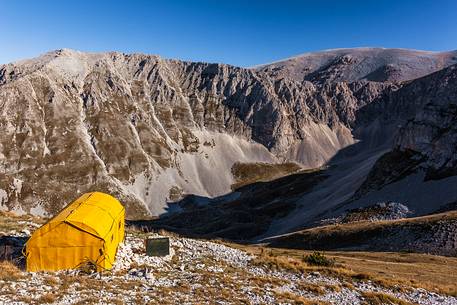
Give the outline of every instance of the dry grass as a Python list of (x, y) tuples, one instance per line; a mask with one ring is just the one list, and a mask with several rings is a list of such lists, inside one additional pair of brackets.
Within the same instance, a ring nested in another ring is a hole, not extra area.
[(260, 163), (235, 163), (232, 167), (231, 171), (234, 178), (235, 178), (235, 182), (232, 186), (233, 190), (237, 189), (243, 186), (257, 182), (265, 182), (300, 171), (302, 168), (297, 164), (292, 162), (279, 164), (274, 164), (264, 163), (258, 162)]
[(0, 217), (9, 218), (15, 218), (20, 217), (20, 215), (15, 213), (16, 212), (10, 211), (0, 211)]
[(331, 225), (327, 226), (323, 226), (310, 229), (307, 231), (318, 231), (324, 234), (328, 234), (332, 232), (341, 232), (345, 234), (352, 232), (365, 231), (374, 227), (383, 227), (393, 225), (412, 225), (410, 224), (425, 225), (430, 224), (438, 221), (457, 220), (457, 211), (448, 211), (448, 212), (424, 216), (409, 218), (405, 218), (393, 220), (386, 220), (373, 222), (371, 221), (360, 221), (343, 224)]
[(342, 283), (342, 287), (352, 290), (353, 290), (357, 289), (355, 287), (352, 283), (345, 281)]
[(88, 296), (90, 297), (86, 297), (75, 303), (73, 304), (76, 305), (81, 305), (92, 304), (96, 304), (100, 302), (100, 299), (96, 297), (92, 296)]
[(116, 305), (123, 305), (125, 304), (124, 301), (123, 301), (119, 299), (112, 299), (108, 302), (111, 304)]
[(274, 277), (260, 276), (261, 275), (257, 276), (252, 276), (248, 277), (248, 281), (254, 286), (261, 287), (269, 285), (272, 286), (282, 286), (288, 283), (289, 283), (289, 281), (282, 279)]
[(0, 280), (8, 281), (12, 281), (21, 279), (25, 277), (25, 274), (12, 263), (8, 261), (1, 261), (0, 264)]
[[(382, 245), (377, 246), (376, 241), (385, 239), (387, 237), (395, 236), (396, 233), (403, 232), (404, 239), (389, 245), (389, 247), (397, 247), (399, 251), (409, 250), (407, 245), (409, 240), (414, 241), (414, 235), (425, 236), (431, 232), (430, 228), (433, 226), (443, 226), (442, 228), (446, 231), (446, 225), (457, 221), (457, 211), (450, 211), (448, 212), (418, 217), (393, 220), (386, 220), (373, 222), (369, 221), (360, 221), (343, 224), (339, 224), (320, 226), (296, 232), (292, 234), (281, 237), (271, 241), (271, 246), (275, 247), (291, 249), (334, 249), (351, 247), (353, 248), (370, 246), (374, 249), (377, 247), (382, 250), (388, 246)], [(433, 251), (433, 247), (429, 250)]]
[(158, 230), (158, 234), (164, 237), (173, 237), (177, 238), (181, 236), (177, 233), (163, 229), (159, 229), (161, 230)]
[(301, 305), (324, 305), (328, 303), (326, 303), (321, 301), (313, 300), (308, 299), (299, 295), (294, 294), (290, 292), (275, 291), (276, 301), (279, 303), (285, 303)]
[(396, 290), (408, 290), (408, 287), (423, 288), (427, 290), (454, 296), (457, 296), (457, 258), (437, 256), (433, 255), (410, 253), (378, 252), (353, 252), (331, 251), (325, 252), (326, 256), (336, 261), (336, 267), (312, 267), (303, 262), (303, 257), (312, 253), (311, 251), (268, 248), (257, 246), (251, 246), (235, 244), (230, 244), (231, 246), (245, 250), (257, 256), (256, 262), (275, 268), (281, 268), (293, 271), (306, 272), (317, 271), (321, 273), (337, 277), (343, 280), (346, 287), (351, 289), (353, 280), (358, 281), (370, 280), (382, 286)]
[(50, 276), (46, 276), (43, 280), (44, 284), (48, 286), (54, 287), (59, 284), (59, 280), (57, 278)]
[(22, 230), (25, 226), (19, 222), (22, 221), (30, 221), (39, 224), (43, 224), (45, 221), (45, 219), (30, 215), (24, 214), (26, 215), (20, 215), (10, 211), (0, 211), (0, 231), (8, 232), (13, 230), (18, 231)]
[(47, 304), (56, 302), (57, 298), (57, 295), (52, 293), (47, 293), (43, 295), (35, 302), (38, 304)]
[(412, 305), (414, 304), (397, 298), (391, 295), (383, 293), (377, 292), (361, 292), (361, 294), (365, 300), (365, 304), (376, 305), (390, 304), (397, 305)]
[(457, 265), (457, 258), (446, 257), (423, 254), (407, 253), (400, 253), (352, 252), (333, 252), (328, 254), (332, 256), (338, 261), (355, 272), (362, 274), (366, 274), (375, 279), (388, 285), (403, 285), (411, 287), (423, 288), (432, 291), (443, 293), (450, 295), (457, 296)]
[(32, 304), (34, 303), (34, 299), (32, 297), (28, 296), (16, 296), (15, 300), (16, 299), (19, 303), (20, 302), (27, 304)]
[(294, 257), (285, 256), (281, 255), (276, 255), (274, 251), (268, 250), (263, 251), (259, 252), (253, 261), (253, 265), (264, 266), (271, 270), (285, 270), (295, 272), (303, 273), (309, 270), (307, 264), (301, 260)]
[(77, 285), (77, 290), (89, 289), (93, 289), (98, 291), (105, 290), (111, 286), (104, 282), (90, 277), (85, 275), (72, 275), (60, 274), (58, 284), (59, 286), (59, 292), (63, 293), (71, 287)]
[(325, 285), (309, 283), (305, 282), (300, 282), (296, 284), (297, 289), (298, 289), (301, 291), (305, 291), (313, 293), (317, 295), (324, 295), (326, 292)]

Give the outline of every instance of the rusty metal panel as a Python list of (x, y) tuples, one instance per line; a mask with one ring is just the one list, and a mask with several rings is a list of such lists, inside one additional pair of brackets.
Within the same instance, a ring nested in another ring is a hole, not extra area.
[(164, 256), (169, 255), (170, 251), (170, 242), (168, 237), (163, 237), (159, 238), (152, 238), (146, 239), (145, 244), (146, 242), (146, 254), (149, 256)]

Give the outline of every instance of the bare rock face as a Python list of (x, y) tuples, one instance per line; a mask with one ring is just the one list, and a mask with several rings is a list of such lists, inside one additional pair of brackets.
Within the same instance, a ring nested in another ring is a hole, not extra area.
[(357, 84), (335, 83), (320, 87), (308, 82), (272, 78), (261, 72), (219, 64), (191, 63), (138, 54), (128, 55), (117, 53), (89, 54), (68, 50), (59, 50), (34, 59), (0, 66), (0, 124), (4, 132), (0, 137), (0, 196), (2, 205), (9, 209), (17, 209), (40, 214), (53, 213), (80, 193), (93, 189), (109, 191), (120, 197), (126, 203), (131, 217), (147, 214), (160, 214), (168, 201), (185, 194), (213, 196), (228, 192), (233, 181), (230, 170), (234, 162), (278, 162), (288, 160), (296, 161), (309, 168), (321, 166), (341, 148), (353, 143), (350, 125), (358, 108), (373, 99), (384, 89), (383, 85), (366, 82)]
[[(360, 77), (360, 75), (387, 73), (376, 65), (370, 65), (370, 69), (353, 65), (360, 61), (359, 50), (331, 59), (332, 64), (323, 70), (314, 62), (309, 62), (310, 72), (300, 78), (288, 69), (272, 71), (268, 68), (246, 69), (220, 64), (196, 63), (162, 59), (156, 56), (114, 53), (89, 54), (70, 50), (58, 50), (33, 59), (0, 66), (0, 125), (3, 131), (0, 138), (0, 207), (39, 214), (52, 214), (81, 193), (95, 189), (112, 193), (126, 204), (129, 218), (164, 213), (168, 201), (174, 201), (187, 194), (211, 197), (227, 193), (234, 182), (231, 170), (234, 163), (295, 161), (305, 168), (315, 168), (324, 164), (343, 148), (366, 136), (363, 131), (370, 125), (379, 106), (383, 111), (394, 107), (388, 102), (404, 84), (378, 82), (382, 77)], [(418, 63), (400, 71), (400, 76), (387, 80), (399, 80), (444, 66), (453, 60), (451, 54), (417, 54)], [(391, 61), (379, 49), (386, 64), (395, 64), (404, 59), (394, 50)], [(431, 64), (424, 71), (424, 61)], [(384, 136), (380, 136), (380, 142), (385, 142)], [(288, 72), (293, 77), (284, 77)]]
[[(329, 161), (330, 167), (324, 169), (315, 176), (305, 173), (290, 176), (265, 184), (252, 185), (254, 189), (238, 190), (219, 203), (212, 201), (207, 206), (190, 209), (187, 201), (183, 210), (153, 222), (151, 226), (164, 227), (199, 235), (236, 239), (245, 238), (259, 240), (321, 224), (321, 220), (341, 217), (351, 211), (362, 211), (378, 202), (397, 202), (409, 209), (408, 217), (424, 215), (440, 210), (454, 209), (457, 198), (456, 144), (456, 112), (457, 64), (418, 79), (397, 83), (385, 83), (361, 82), (347, 83), (341, 82), (312, 85), (317, 89), (319, 97), (325, 96), (334, 103), (324, 111), (317, 112), (319, 119), (328, 121), (328, 126), (332, 126), (332, 118), (337, 118), (339, 123), (350, 128), (352, 136), (360, 141), (338, 152), (338, 156)], [(334, 239), (323, 241), (323, 245), (333, 245), (337, 242), (348, 242), (347, 238), (338, 236)], [(455, 247), (449, 252), (446, 246), (436, 244), (432, 248), (451, 256)], [(303, 150), (303, 155), (308, 156), (318, 149), (316, 144)], [(425, 242), (414, 248), (414, 251), (426, 251)], [(355, 233), (366, 245), (366, 235)], [(395, 232), (393, 241), (405, 231), (400, 230)], [(297, 243), (301, 245), (312, 236), (308, 236)], [(380, 244), (376, 240), (367, 243), (373, 245)], [(419, 235), (423, 233), (425, 227), (417, 231)]]
[(381, 188), (416, 172), (425, 171), (425, 180), (436, 180), (457, 175), (457, 129), (455, 125), (457, 121), (457, 64), (447, 68), (404, 85), (401, 89), (361, 109), (359, 113), (358, 124), (365, 124), (369, 121), (377, 120), (382, 122), (381, 126), (397, 126), (394, 136), (392, 151), (388, 152), (376, 162), (366, 180), (355, 194), (356, 199), (370, 191)]
[(398, 147), (402, 150), (413, 150), (421, 154), (426, 160), (424, 166), (427, 172), (427, 179), (438, 179), (450, 176), (457, 175), (457, 128), (456, 124), (457, 120), (457, 65), (453, 65), (422, 80), (423, 83), (428, 83), (428, 86), (422, 86), (420, 90), (414, 89), (417, 93), (417, 97), (421, 102), (423, 106), (400, 130), (397, 142)]

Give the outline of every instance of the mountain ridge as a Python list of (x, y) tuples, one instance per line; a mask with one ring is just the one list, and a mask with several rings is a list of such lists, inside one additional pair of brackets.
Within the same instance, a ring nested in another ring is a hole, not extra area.
[(457, 51), (447, 51), (439, 52), (392, 48), (368, 48), (347, 48), (326, 50), (301, 54), (296, 56), (268, 64), (256, 66), (256, 69), (278, 77), (289, 77), (299, 81), (308, 80), (314, 82), (321, 83), (329, 81), (355, 81), (366, 80), (386, 82), (397, 82), (415, 79), (437, 71), (457, 62)]
[[(341, 152), (361, 141), (366, 150), (387, 151), (391, 143), (387, 130), (385, 125), (374, 126), (376, 116), (366, 111), (364, 122), (358, 120), (361, 112), (372, 105), (380, 105), (409, 82), (341, 81), (331, 75), (325, 83), (319, 79), (300, 81), (260, 71), (219, 64), (185, 62), (141, 54), (124, 54), (116, 52), (90, 54), (69, 50), (59, 50), (44, 55), (40, 58), (0, 66), (0, 124), (6, 131), (0, 139), (0, 163), (3, 173), (0, 177), (0, 198), (3, 207), (41, 214), (52, 214), (75, 196), (75, 192), (96, 188), (113, 193), (125, 201), (130, 218), (162, 214), (168, 202), (191, 194), (207, 197), (219, 196), (229, 192), (234, 179), (230, 171), (236, 162), (248, 163), (265, 162), (270, 163), (297, 162), (304, 168), (316, 168), (325, 164)], [(370, 159), (377, 155), (369, 152)]]

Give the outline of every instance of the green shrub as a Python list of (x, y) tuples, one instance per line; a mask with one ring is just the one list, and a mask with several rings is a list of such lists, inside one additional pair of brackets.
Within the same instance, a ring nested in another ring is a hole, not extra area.
[(322, 253), (320, 252), (313, 252), (313, 253), (304, 257), (304, 261), (308, 264), (314, 266), (330, 267), (335, 265), (335, 261), (334, 260), (327, 257)]

